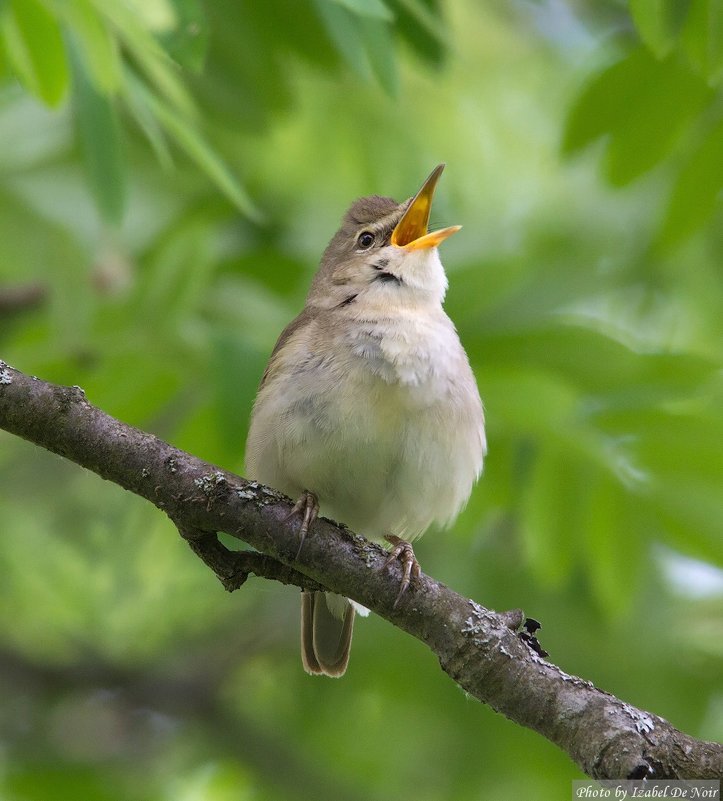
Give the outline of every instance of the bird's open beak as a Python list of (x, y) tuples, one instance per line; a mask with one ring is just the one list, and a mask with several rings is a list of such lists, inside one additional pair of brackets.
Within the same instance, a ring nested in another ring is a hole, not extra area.
[(441, 164), (434, 169), (421, 188), (411, 201), (407, 209), (393, 231), (391, 238), (391, 244), (409, 251), (432, 248), (437, 246), (448, 237), (460, 230), (461, 226), (452, 226), (431, 233), (427, 232), (433, 196), (437, 182), (445, 166)]

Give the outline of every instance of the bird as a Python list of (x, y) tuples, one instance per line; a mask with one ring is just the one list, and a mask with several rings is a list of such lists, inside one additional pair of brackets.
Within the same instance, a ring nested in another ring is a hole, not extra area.
[[(355, 532), (392, 547), (386, 565), (399, 558), (404, 569), (397, 604), (421, 572), (410, 543), (433, 524), (441, 528), (450, 525), (466, 503), (481, 472), (486, 451), (484, 412), (477, 384), (455, 326), (442, 308), (448, 282), (437, 247), (462, 226), (428, 232), (432, 200), (444, 163), (435, 168), (415, 195), (401, 203), (379, 194), (360, 198), (351, 205), (323, 254), (301, 313), (281, 332), (262, 378), (251, 415), (245, 454), (247, 476), (297, 499), (291, 514), (299, 516), (299, 551), (318, 513), (344, 523)], [(340, 677), (347, 670), (355, 615), (369, 610), (337, 594), (304, 590), (302, 594), (301, 627), (302, 664), (308, 674)]]

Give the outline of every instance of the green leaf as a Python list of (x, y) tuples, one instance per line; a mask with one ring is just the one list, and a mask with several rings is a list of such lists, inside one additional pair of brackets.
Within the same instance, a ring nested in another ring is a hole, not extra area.
[(723, 567), (723, 537), (720, 522), (723, 511), (719, 502), (715, 503), (716, 496), (720, 495), (719, 485), (708, 488), (703, 498), (699, 481), (685, 482), (680, 485), (656, 487), (645, 507), (647, 518), (647, 525), (657, 532), (660, 540), (687, 555)]
[(238, 462), (242, 453), (249, 419), (260, 377), (268, 359), (268, 353), (260, 351), (250, 346), (246, 339), (237, 332), (214, 326), (211, 339), (211, 351), (209, 363), (209, 379), (213, 392), (213, 407), (219, 455), (223, 464)]
[(720, 203), (721, 193), (723, 189), (723, 119), (712, 127), (701, 143), (689, 156), (678, 175), (673, 187), (658, 237), (658, 244), (664, 247), (677, 245), (704, 225), (711, 217)]
[(145, 104), (170, 136), (236, 206), (241, 212), (254, 221), (260, 221), (263, 216), (228, 168), (188, 120), (161, 99), (157, 97), (137, 78), (129, 70), (127, 79), (133, 87), (133, 91), (139, 96), (139, 102)]
[(131, 80), (127, 84), (127, 89), (124, 99), (129, 112), (151, 145), (162, 168), (170, 171), (173, 165), (173, 160), (165, 134), (161, 125), (147, 102), (147, 91), (139, 89), (140, 82)]
[[(0, 81), (4, 82), (11, 73), (10, 66), (6, 52), (4, 38), (2, 34), (2, 22), (0, 21)], [(1, 21), (1, 11), (0, 13), (0, 19)]]
[(630, 76), (636, 91), (630, 107), (621, 111), (621, 115), (612, 130), (606, 160), (606, 171), (609, 181), (614, 185), (621, 186), (627, 184), (652, 168), (670, 153), (684, 131), (700, 112), (709, 96), (708, 88), (695, 74), (673, 58), (663, 62), (642, 59), (634, 62), (638, 73)]
[(554, 323), (508, 334), (489, 335), (483, 345), (474, 344), (475, 351), (482, 348), (485, 353), (485, 364), (508, 369), (510, 364), (533, 371), (544, 371), (550, 379), (557, 377), (582, 394), (595, 395), (597, 403), (604, 402), (605, 408), (618, 407), (624, 408), (645, 407), (655, 403), (684, 399), (699, 393), (701, 386), (715, 375), (719, 367), (714, 361), (686, 353), (639, 353), (616, 339), (592, 328), (570, 323)]
[(56, 20), (37, 0), (10, 0), (0, 14), (0, 32), (4, 36), (6, 56), (16, 75), (29, 91), (51, 107), (59, 105), (66, 95), (69, 83), (69, 73), (67, 60), (60, 29)]
[(175, 23), (172, 29), (159, 34), (159, 38), (167, 51), (176, 61), (184, 67), (196, 73), (200, 73), (203, 68), (208, 47), (209, 35), (209, 28), (207, 18), (200, 0), (170, 0), (175, 11)]
[(181, 78), (177, 67), (152, 33), (147, 18), (150, 14), (150, 9), (145, 16), (139, 14), (128, 3), (110, 2), (103, 0), (90, 0), (98, 12), (129, 53), (141, 72), (145, 75), (158, 92), (177, 109), (187, 115), (195, 114), (195, 106)]
[[(723, 452), (720, 448), (720, 443), (723, 439), (723, 420), (710, 414), (676, 414), (664, 411), (650, 410), (637, 421), (635, 428), (638, 439), (635, 444), (636, 458), (652, 472), (667, 476), (671, 484), (679, 479), (699, 477), (702, 486), (714, 485), (723, 481)], [(714, 518), (715, 525), (723, 525), (723, 518)], [(723, 494), (717, 493), (719, 504), (723, 504)]]
[(723, 3), (719, 0), (694, 0), (682, 37), (684, 48), (691, 62), (698, 71), (713, 85), (719, 84), (723, 78)]
[(559, 587), (570, 571), (576, 552), (576, 538), (579, 528), (579, 481), (584, 472), (562, 449), (545, 442), (536, 454), (531, 480), (522, 501), (522, 514), (523, 518), (522, 535), (528, 561), (539, 582), (545, 587)]
[(212, 242), (206, 219), (190, 213), (168, 232), (167, 238), (153, 255), (147, 266), (138, 307), (138, 314), (143, 319), (150, 319), (154, 309), (164, 308), (163, 320), (156, 323), (159, 328), (166, 327), (175, 330), (197, 305), (205, 289), (211, 281), (214, 265)]
[(505, 364), (488, 366), (485, 373), (484, 392), (485, 404), (489, 417), (510, 430), (515, 430), (533, 438), (547, 436), (552, 429), (563, 430), (574, 419), (579, 398), (570, 385), (551, 374), (543, 371), (536, 372), (516, 366), (513, 360)]
[(446, 32), (437, 0), (389, 0), (396, 18), (395, 31), (409, 44), (417, 56), (434, 66), (440, 66), (449, 47), (449, 38)]
[(663, 522), (662, 533), (667, 543), (692, 556), (706, 560), (723, 567), (723, 502), (721, 504), (720, 481), (707, 485), (697, 476), (687, 476), (670, 482), (661, 482), (653, 488), (654, 513)]
[(568, 155), (584, 148), (598, 138), (607, 134), (618, 125), (620, 120), (628, 111), (630, 105), (638, 90), (631, 79), (638, 71), (638, 62), (647, 61), (644, 51), (639, 50), (614, 63), (592, 78), (573, 103), (567, 118), (563, 135), (562, 148), (563, 153)]
[(657, 58), (662, 58), (668, 55), (674, 47), (683, 22), (691, 5), (690, 0), (630, 0), (630, 12), (637, 29), (644, 44), (652, 51)]
[(331, 0), (355, 14), (364, 17), (369, 17), (387, 21), (393, 20), (393, 14), (383, 0)]
[[(111, 410), (114, 415), (139, 426), (148, 425), (149, 421), (162, 415), (177, 394), (183, 390), (184, 370), (175, 359), (179, 353), (170, 348), (165, 349), (159, 339), (156, 326), (164, 322), (155, 309), (155, 319), (145, 321), (146, 331), (140, 335), (140, 326), (126, 329), (124, 341), (118, 343), (118, 331), (102, 331), (104, 360), (83, 379), (84, 390), (98, 403)], [(126, 372), (132, 366), (136, 377), (134, 381), (119, 381), (118, 377)], [(148, 330), (153, 330), (153, 336), (148, 336)]]
[(638, 528), (637, 504), (634, 496), (628, 495), (606, 474), (596, 472), (589, 476), (589, 484), (583, 489), (586, 502), (586, 513), (581, 526), (581, 535), (587, 563), (587, 569), (593, 593), (602, 609), (612, 617), (618, 616), (628, 609), (640, 572), (638, 568), (642, 560), (644, 541)]
[(614, 435), (627, 441), (632, 460), (647, 477), (645, 501), (649, 513), (664, 522), (653, 528), (672, 545), (693, 555), (718, 562), (723, 561), (723, 494), (719, 491), (723, 480), (723, 454), (719, 444), (723, 439), (723, 423), (718, 413), (719, 399), (714, 398), (711, 412), (676, 413), (663, 409), (616, 410), (600, 416), (598, 423)]
[(98, 768), (81, 765), (63, 765), (59, 767), (51, 762), (46, 763), (40, 761), (18, 767), (9, 774), (2, 784), (9, 794), (8, 798), (19, 799), (23, 801), (36, 801), (53, 798), (57, 801), (69, 801), (73, 799), (93, 799), (93, 801), (120, 801), (127, 796), (122, 786), (110, 786), (106, 776)]
[(247, 217), (257, 222), (262, 221), (262, 215), (249, 196), (222, 160), (213, 150), (198, 131), (190, 125), (188, 121), (160, 100), (154, 104), (154, 112), (168, 133), (185, 152), (234, 204)]
[(315, 6), (331, 40), (334, 44), (339, 54), (357, 75), (366, 80), (370, 78), (370, 70), (366, 52), (359, 34), (358, 19), (345, 8), (332, 0), (314, 0)]
[(564, 153), (572, 153), (602, 136), (609, 136), (605, 163), (607, 178), (615, 186), (625, 185), (652, 168), (670, 153), (684, 131), (700, 112), (710, 95), (705, 83), (683, 64), (673, 58), (658, 63), (644, 48), (639, 48), (600, 74), (583, 92), (573, 106), (567, 121), (562, 148)]
[(391, 96), (396, 96), (398, 91), (398, 75), (394, 43), (390, 26), (386, 22), (376, 19), (366, 18), (361, 20), (361, 32), (365, 48), (373, 73), (383, 88)]
[(340, 55), (359, 76), (368, 81), (371, 73), (389, 95), (395, 96), (398, 90), (398, 74), (396, 62), (396, 51), (390, 21), (378, 14), (359, 14), (347, 8), (348, 4), (331, 0), (315, 0), (319, 15), (325, 24), (330, 37), (335, 44)]
[(73, 47), (71, 48), (74, 86), (74, 101), (78, 130), (86, 173), (100, 212), (106, 221), (117, 224), (123, 217), (126, 198), (126, 166), (123, 152), (122, 133), (116, 110), (111, 100), (98, 92), (87, 76)]
[(121, 60), (117, 40), (102, 18), (93, 6), (90, 0), (73, 0), (73, 2), (59, 4), (59, 11), (64, 22), (70, 29), (77, 52), (89, 79), (99, 93), (107, 95), (113, 94), (119, 89), (121, 82)]

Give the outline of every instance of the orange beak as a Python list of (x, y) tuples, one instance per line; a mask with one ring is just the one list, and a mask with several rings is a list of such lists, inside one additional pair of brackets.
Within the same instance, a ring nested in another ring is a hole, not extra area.
[(434, 169), (421, 188), (411, 201), (407, 209), (392, 233), (391, 244), (409, 251), (432, 248), (437, 246), (444, 240), (461, 229), (461, 226), (452, 226), (431, 233), (427, 232), (433, 197), (436, 185), (446, 164), (440, 164)]

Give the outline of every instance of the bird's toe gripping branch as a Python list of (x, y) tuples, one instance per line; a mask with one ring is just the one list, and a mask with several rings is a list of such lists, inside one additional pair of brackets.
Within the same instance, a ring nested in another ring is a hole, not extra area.
[(394, 535), (388, 535), (384, 537), (393, 547), (382, 568), (385, 568), (389, 566), (393, 561), (399, 560), (402, 565), (402, 579), (399, 591), (393, 606), (396, 608), (399, 602), (409, 586), (412, 580), (417, 581), (421, 575), (421, 569), (410, 543)]
[(305, 539), (310, 527), (317, 518), (319, 511), (319, 506), (318, 497), (311, 491), (305, 490), (296, 502), (294, 506), (285, 519), (288, 520), (292, 517), (298, 515), (301, 517), (301, 525), (299, 531), (299, 544), (296, 556), (297, 560), (300, 555)]

